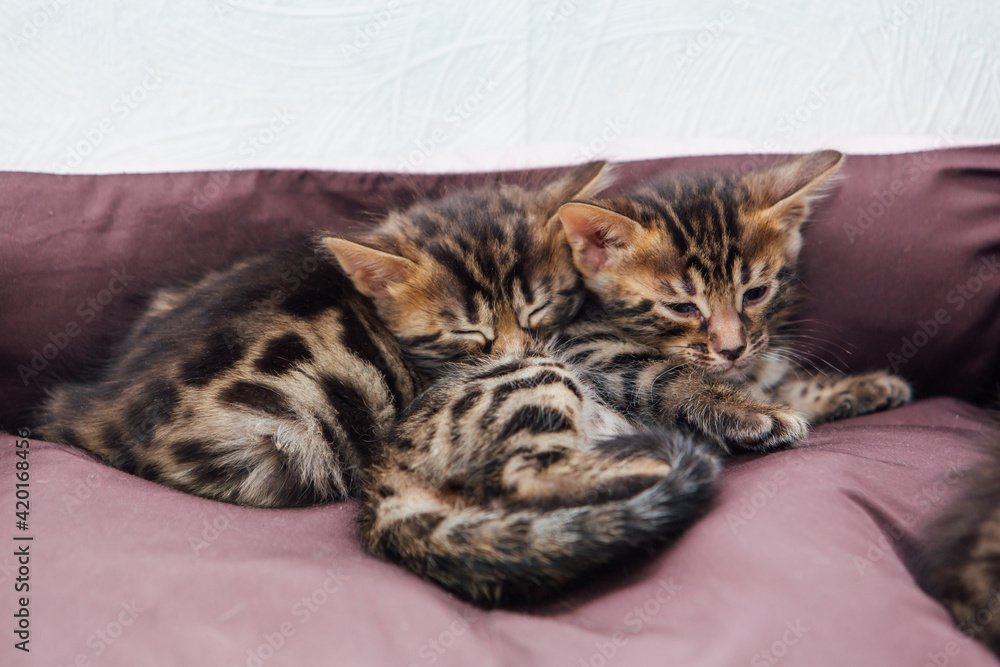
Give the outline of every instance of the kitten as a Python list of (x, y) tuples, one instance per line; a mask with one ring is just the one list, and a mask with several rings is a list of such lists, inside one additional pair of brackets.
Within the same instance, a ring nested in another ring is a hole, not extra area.
[(436, 382), (410, 405), (373, 468), (358, 523), (362, 544), (370, 552), (440, 584), (465, 599), (491, 608), (544, 600), (593, 575), (598, 569), (670, 544), (708, 509), (719, 465), (709, 446), (680, 432), (645, 428), (603, 402), (595, 384), (553, 350), (525, 350), (469, 363)]
[[(809, 425), (898, 406), (911, 398), (910, 387), (903, 379), (882, 371), (853, 375), (804, 373), (789, 362), (794, 355), (784, 345), (797, 297), (795, 268), (802, 242), (801, 228), (822, 185), (835, 173), (844, 157), (836, 151), (822, 151), (741, 176), (718, 173), (668, 175), (622, 196), (567, 203), (558, 213), (591, 297), (578, 324), (567, 333), (566, 344), (576, 348), (574, 361), (588, 360), (595, 371), (627, 385), (613, 394), (626, 400), (619, 408), (637, 411), (647, 422), (686, 425), (714, 439), (725, 452), (734, 449), (764, 450), (796, 443), (805, 436)], [(607, 372), (632, 355), (627, 375)], [(607, 343), (609, 325), (629, 342)]]
[[(360, 520), (362, 542), (369, 551), (439, 583), (463, 597), (485, 605), (505, 605), (548, 597), (629, 553), (665, 545), (707, 510), (716, 465), (702, 444), (706, 436), (725, 453), (736, 447), (763, 450), (799, 442), (810, 424), (890, 407), (910, 398), (907, 383), (884, 373), (837, 377), (800, 375), (786, 363), (787, 355), (771, 345), (791, 318), (795, 297), (794, 268), (801, 242), (800, 229), (817, 188), (835, 171), (843, 156), (827, 151), (742, 177), (685, 174), (648, 185), (626, 196), (562, 205), (558, 216), (590, 293), (582, 314), (556, 337), (553, 348), (497, 359), (487, 358), (436, 383), (408, 410), (374, 468)], [(678, 425), (694, 431), (697, 437), (679, 435)]]
[(964, 492), (926, 530), (927, 551), (921, 555), (917, 576), (920, 585), (947, 608), (963, 632), (983, 642), (1000, 657), (1000, 429), (1000, 425), (995, 424), (984, 440), (988, 460), (967, 471), (955, 474), (959, 477), (966, 476)]
[(421, 202), (403, 212), (390, 212), (374, 230), (350, 240), (330, 236), (239, 263), (187, 287), (163, 290), (153, 299), (97, 382), (58, 386), (40, 411), (41, 436), (89, 451), (116, 468), (198, 495), (249, 506), (284, 507), (338, 500), (359, 493), (366, 470), (397, 416), (444, 364), (549, 334), (573, 318), (582, 301), (581, 285), (557, 226), (546, 224), (563, 202), (593, 194), (602, 182), (603, 163), (583, 165), (536, 192), (512, 185), (457, 193), (436, 202)]

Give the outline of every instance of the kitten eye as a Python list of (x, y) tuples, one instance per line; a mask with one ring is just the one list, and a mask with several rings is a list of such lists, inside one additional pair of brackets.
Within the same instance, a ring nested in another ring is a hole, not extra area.
[(544, 316), (545, 311), (549, 308), (547, 304), (534, 309), (527, 315), (527, 324), (529, 329), (533, 329), (537, 328)]
[(477, 330), (454, 330), (453, 333), (458, 336), (465, 337), (473, 337), (477, 338), (479, 343), (485, 347), (488, 343), (488, 338), (484, 332)]
[(751, 304), (761, 300), (768, 292), (769, 286), (765, 285), (758, 286), (745, 291), (743, 295), (743, 302), (746, 304)]
[(698, 308), (695, 304), (688, 302), (685, 303), (667, 304), (667, 307), (676, 313), (682, 315), (689, 315), (700, 312)]

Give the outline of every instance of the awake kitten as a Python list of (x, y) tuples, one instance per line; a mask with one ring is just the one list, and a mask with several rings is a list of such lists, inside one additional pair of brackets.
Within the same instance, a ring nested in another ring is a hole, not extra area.
[(583, 291), (559, 230), (548, 223), (562, 203), (595, 193), (604, 164), (594, 163), (580, 167), (537, 192), (511, 186), (456, 193), (437, 202), (420, 202), (404, 212), (392, 212), (372, 231), (351, 241), (330, 236), (237, 264), (187, 287), (160, 291), (97, 382), (59, 386), (41, 409), (39, 432), (47, 439), (79, 447), (126, 471), (201, 496), (250, 506), (281, 507), (333, 501), (358, 493), (367, 468), (397, 416), (442, 365), (551, 333), (577, 314)]
[[(800, 230), (819, 188), (837, 170), (844, 156), (835, 151), (822, 151), (742, 176), (717, 173), (670, 175), (621, 196), (566, 204), (558, 211), (578, 267), (592, 296), (579, 324), (567, 331), (566, 344), (576, 349), (575, 362), (586, 361), (598, 372), (627, 385), (614, 394), (627, 397), (622, 408), (637, 411), (648, 421), (671, 424), (682, 423), (714, 438), (722, 448), (766, 449), (794, 443), (805, 436), (808, 425), (898, 406), (911, 398), (907, 382), (884, 371), (855, 375), (809, 374), (793, 369), (779, 341), (793, 314), (796, 297), (795, 267), (802, 241)], [(609, 345), (608, 324), (635, 345), (622, 341)]]
[(716, 466), (698, 440), (649, 427), (683, 425), (708, 436), (725, 452), (732, 446), (761, 449), (794, 443), (805, 435), (808, 423), (858, 414), (906, 401), (910, 390), (903, 380), (882, 373), (845, 377), (795, 375), (772, 344), (790, 318), (794, 301), (794, 267), (801, 242), (799, 231), (815, 189), (834, 172), (843, 156), (828, 151), (741, 178), (683, 175), (640, 189), (630, 196), (565, 205), (558, 211), (575, 259), (591, 293), (582, 315), (557, 337), (555, 348), (480, 361), (438, 381), (411, 405), (375, 467), (359, 523), (367, 550), (439, 583), (463, 597), (490, 606), (545, 598), (625, 555), (667, 544), (707, 510)]

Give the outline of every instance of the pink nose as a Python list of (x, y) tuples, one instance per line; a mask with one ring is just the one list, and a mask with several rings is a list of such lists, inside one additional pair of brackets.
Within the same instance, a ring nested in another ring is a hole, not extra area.
[(727, 311), (718, 311), (712, 314), (709, 324), (709, 338), (712, 350), (719, 355), (730, 361), (737, 361), (746, 349), (746, 340), (742, 322), (735, 310), (731, 309)]

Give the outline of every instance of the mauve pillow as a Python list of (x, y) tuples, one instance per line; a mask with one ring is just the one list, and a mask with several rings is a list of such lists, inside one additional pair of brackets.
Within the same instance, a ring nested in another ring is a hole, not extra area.
[[(434, 196), (458, 187), (509, 178), (536, 184), (559, 170), (540, 170), (505, 174), (420, 175), (266, 171), (131, 175), (67, 176), (18, 173), (0, 173), (0, 377), (0, 426), (10, 429), (23, 425), (47, 386), (95, 364), (141, 310), (143, 293), (319, 229), (338, 230), (366, 222), (389, 205), (405, 205), (421, 193)], [(802, 311), (802, 344), (816, 364), (850, 370), (892, 366), (914, 382), (919, 394), (983, 398), (998, 377), (1000, 286), (996, 263), (1000, 246), (1000, 146), (990, 146), (884, 156), (850, 156), (842, 170), (843, 178), (816, 210), (806, 230), (801, 273), (806, 299)], [(712, 167), (752, 169), (781, 160), (781, 156), (711, 156), (627, 163), (620, 169), (619, 189), (666, 170)]]
[[(6, 556), (0, 554), (0, 613), (10, 625), (18, 607), (12, 591), (17, 566), (11, 534), (30, 535), (30, 655), (9, 664), (265, 667), (357, 666), (450, 667), (513, 665), (547, 667), (731, 666), (770, 667), (956, 667), (999, 667), (987, 648), (962, 635), (943, 608), (917, 588), (909, 569), (922, 547), (922, 528), (958, 491), (963, 469), (979, 460), (974, 445), (988, 414), (954, 399), (936, 398), (891, 411), (821, 426), (810, 435), (810, 447), (729, 461), (713, 509), (670, 550), (639, 566), (627, 566), (578, 594), (543, 608), (488, 612), (472, 608), (408, 572), (363, 554), (353, 534), (354, 502), (276, 511), (238, 507), (184, 494), (110, 468), (66, 446), (30, 442), (30, 531), (18, 532), (8, 514)], [(0, 435), (0, 471), (14, 468), (15, 438)], [(14, 484), (0, 485), (0, 506), (14, 508)]]

